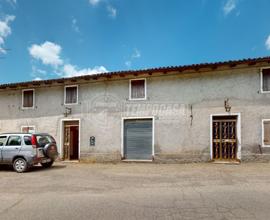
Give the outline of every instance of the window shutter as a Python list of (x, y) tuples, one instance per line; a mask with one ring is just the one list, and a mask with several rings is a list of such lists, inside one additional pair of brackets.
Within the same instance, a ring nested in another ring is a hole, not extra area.
[(132, 99), (136, 99), (145, 98), (145, 80), (132, 80), (131, 83), (131, 97)]
[(264, 69), (262, 70), (263, 78), (263, 91), (270, 91), (270, 68), (268, 69)]
[(24, 91), (23, 94), (23, 107), (28, 108), (34, 107), (33, 106), (33, 92), (34, 94), (33, 90), (28, 90), (30, 91)]
[(77, 87), (73, 86), (75, 87), (66, 87), (66, 98), (65, 103), (68, 104), (73, 104), (77, 103)]

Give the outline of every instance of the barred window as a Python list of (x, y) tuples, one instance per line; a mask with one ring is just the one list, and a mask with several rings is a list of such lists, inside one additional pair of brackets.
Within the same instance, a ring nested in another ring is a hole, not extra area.
[(34, 90), (23, 90), (22, 94), (23, 98), (23, 104), (22, 102), (23, 108), (33, 108), (34, 106)]
[(77, 104), (78, 102), (78, 87), (76, 86), (68, 86), (66, 87), (65, 88), (65, 104)]
[(146, 80), (144, 79), (135, 79), (130, 81), (130, 99), (145, 99), (146, 97)]

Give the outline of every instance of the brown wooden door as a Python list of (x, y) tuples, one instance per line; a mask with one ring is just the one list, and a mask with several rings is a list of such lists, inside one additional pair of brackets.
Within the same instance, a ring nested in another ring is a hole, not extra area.
[(63, 155), (63, 160), (78, 160), (79, 158), (79, 128), (78, 121), (74, 122), (73, 121), (69, 122), (64, 122), (64, 136)]
[(237, 133), (236, 129), (237, 119), (235, 116), (220, 116), (216, 117), (213, 117), (212, 132), (213, 132), (212, 136), (213, 144), (212, 142), (213, 150), (213, 159), (216, 160), (236, 160), (237, 158)]
[(63, 156), (63, 160), (70, 160), (70, 127), (66, 126), (64, 128), (64, 147)]
[(72, 126), (74, 127), (70, 127), (70, 160), (78, 160), (78, 146), (79, 142), (78, 135), (78, 128), (80, 127), (76, 126)]

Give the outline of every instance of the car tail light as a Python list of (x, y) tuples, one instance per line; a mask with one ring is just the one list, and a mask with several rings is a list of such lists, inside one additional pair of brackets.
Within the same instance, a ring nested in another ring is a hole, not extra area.
[(33, 148), (37, 148), (37, 140), (35, 135), (32, 135), (31, 139), (31, 143)]

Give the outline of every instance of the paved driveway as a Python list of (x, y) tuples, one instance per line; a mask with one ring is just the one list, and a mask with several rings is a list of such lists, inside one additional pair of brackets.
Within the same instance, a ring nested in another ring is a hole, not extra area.
[(252, 164), (232, 165), (210, 164), (165, 165), (157, 164), (74, 164), (58, 163), (52, 169), (44, 170), (40, 167), (34, 168), (32, 172), (18, 174), (6, 167), (0, 167), (0, 219), (6, 220), (12, 219), (129, 219), (217, 219), (270, 219), (270, 164)]

